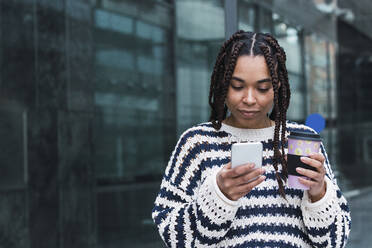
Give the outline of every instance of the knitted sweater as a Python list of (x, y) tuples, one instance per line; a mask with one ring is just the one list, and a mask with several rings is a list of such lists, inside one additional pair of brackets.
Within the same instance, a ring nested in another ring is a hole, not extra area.
[[(202, 123), (187, 130), (182, 134), (170, 158), (152, 213), (152, 217), (164, 242), (169, 247), (292, 247), (300, 248), (313, 247), (344, 247), (351, 227), (350, 213), (346, 200), (338, 187), (330, 166), (323, 144), (320, 149), (326, 160), (324, 164), (326, 171), (325, 179), (327, 187), (325, 196), (315, 203), (311, 203), (306, 191), (285, 187), (286, 199), (282, 198), (278, 192), (278, 184), (275, 177), (275, 170), (273, 166), (273, 145), (274, 127), (259, 129), (242, 129), (223, 124), (220, 130), (216, 131), (210, 123)], [(220, 190), (216, 182), (216, 174), (222, 167), (230, 161), (231, 143), (259, 141), (263, 143), (263, 163), (266, 179), (249, 193), (236, 201), (229, 200)], [(286, 137), (292, 131), (316, 132), (307, 126), (287, 121), (287, 128)], [(277, 170), (281, 171), (280, 163)]]

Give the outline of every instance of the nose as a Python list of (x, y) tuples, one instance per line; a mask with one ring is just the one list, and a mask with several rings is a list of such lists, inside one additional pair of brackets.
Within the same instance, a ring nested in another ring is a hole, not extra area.
[(247, 89), (247, 90), (244, 95), (243, 99), (243, 103), (247, 104), (248, 105), (254, 105), (256, 102), (256, 98), (253, 90), (251, 89)]

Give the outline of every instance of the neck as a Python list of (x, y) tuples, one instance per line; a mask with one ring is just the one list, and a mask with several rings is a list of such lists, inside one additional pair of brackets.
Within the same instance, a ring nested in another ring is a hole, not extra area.
[(255, 122), (256, 123), (240, 123), (235, 120), (232, 116), (228, 116), (223, 122), (224, 123), (231, 126), (238, 128), (254, 129), (258, 129), (270, 127), (274, 125), (275, 123), (267, 117), (266, 116), (263, 120)]

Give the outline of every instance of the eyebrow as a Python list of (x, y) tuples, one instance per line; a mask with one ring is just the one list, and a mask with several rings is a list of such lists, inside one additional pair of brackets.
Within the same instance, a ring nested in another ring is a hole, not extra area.
[[(265, 79), (261, 79), (256, 82), (258, 83), (271, 82), (271, 79), (269, 78), (263, 78)], [(243, 79), (233, 76), (232, 79), (240, 82), (245, 83), (245, 81)]]

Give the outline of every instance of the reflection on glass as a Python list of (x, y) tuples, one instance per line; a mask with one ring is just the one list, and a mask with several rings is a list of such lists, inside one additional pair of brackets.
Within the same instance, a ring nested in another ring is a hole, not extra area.
[(209, 106), (207, 101), (209, 92), (210, 77), (213, 67), (214, 62), (218, 52), (218, 48), (224, 39), (224, 10), (219, 1), (176, 1), (177, 43), (176, 42), (177, 70), (177, 111), (178, 135), (187, 128), (197, 123), (207, 121), (209, 117)]
[(25, 187), (26, 179), (24, 175), (27, 168), (26, 164), (28, 160), (27, 155), (27, 135), (26, 131), (27, 125), (27, 112), (19, 106), (11, 105), (2, 100), (2, 106), (0, 106), (0, 151), (1, 149), (0, 158), (1, 163), (0, 184), (0, 190), (21, 188)]
[[(170, 51), (163, 48), (170, 45), (165, 39), (170, 31), (156, 25), (124, 15), (105, 10), (96, 10), (96, 27), (95, 31), (96, 53), (96, 84), (95, 101), (97, 110), (101, 113), (98, 119), (101, 125), (96, 128), (105, 128), (110, 132), (96, 132), (97, 147), (100, 151), (96, 161), (97, 175), (99, 177), (133, 180), (138, 176), (160, 174), (164, 161), (162, 149), (164, 149), (162, 128), (161, 127), (163, 111), (168, 111), (162, 107), (165, 93), (159, 92), (164, 78), (173, 76), (166, 74), (165, 66), (169, 66), (169, 59)], [(141, 153), (143, 161), (132, 157), (138, 154), (127, 152), (137, 146), (137, 153)], [(137, 137), (138, 133), (144, 133), (151, 125), (153, 130), (148, 137), (141, 135)], [(118, 136), (123, 140), (129, 141), (134, 134), (134, 143), (125, 145), (127, 142), (117, 142)], [(111, 168), (121, 164), (122, 175), (117, 174), (117, 169)], [(152, 159), (151, 167), (145, 163)], [(118, 153), (118, 145), (124, 150)], [(128, 131), (135, 128), (143, 131)], [(147, 138), (151, 139), (152, 143), (146, 142)], [(112, 163), (103, 163), (103, 161), (112, 161)], [(98, 142), (102, 140), (107, 142)]]
[(95, 11), (95, 22), (96, 26), (103, 29), (110, 30), (123, 33), (125, 34), (129, 34), (133, 33), (133, 19), (132, 19), (128, 17), (117, 14), (105, 10), (101, 10), (99, 9)]
[(273, 25), (272, 14), (271, 10), (270, 10), (266, 8), (259, 8), (257, 9), (258, 15), (258, 22), (257, 27), (258, 25), (258, 31), (262, 32), (263, 33), (273, 33)]
[(305, 119), (305, 109), (306, 103), (305, 99), (304, 84), (303, 78), (295, 74), (289, 74), (289, 79), (291, 91), (291, 94), (290, 105), (287, 112), (287, 118), (290, 120), (301, 121)]
[[(0, 81), (2, 100), (0, 111), (0, 158), (2, 169), (0, 188), (4, 191), (1, 200), (2, 225), (12, 227), (5, 230), (3, 237), (10, 242), (8, 247), (40, 247), (41, 243), (54, 243), (47, 247), (68, 246), (73, 242), (82, 246), (106, 248), (127, 247), (164, 247), (149, 215), (168, 159), (180, 132), (194, 124), (208, 119), (209, 111), (207, 99), (211, 72), (219, 48), (224, 39), (225, 13), (223, 0), (144, 0), (71, 0), (61, 1), (39, 0), (18, 0), (0, 2), (0, 58), (1, 62)], [(371, 186), (372, 166), (372, 134), (371, 39), (360, 31), (360, 27), (337, 18), (337, 23), (321, 4), (332, 5), (337, 1), (306, 1), (238, 0), (238, 28), (249, 31), (272, 32), (286, 49), (292, 96), (287, 118), (303, 123), (307, 114), (317, 111), (326, 117), (328, 127), (321, 134), (339, 184), (343, 190)], [(371, 204), (362, 195), (351, 200), (353, 226), (350, 247), (367, 247), (365, 231), (370, 229), (368, 219)], [(350, 1), (338, 1), (342, 10)], [(336, 77), (336, 43), (337, 47), (337, 82)], [(51, 235), (44, 235), (47, 228)]]
[(238, 29), (241, 29), (247, 31), (255, 31), (255, 23), (256, 13), (253, 5), (248, 3), (245, 1), (239, 1), (238, 16)]
[[(171, 138), (175, 136), (175, 86), (174, 73), (172, 69), (173, 59), (172, 43), (173, 27), (169, 25), (172, 15), (172, 6), (155, 1), (122, 3), (114, 1), (103, 1), (95, 10), (94, 19), (94, 33), (95, 55), (94, 69), (95, 75), (95, 88), (94, 97), (95, 109), (94, 136), (95, 152), (94, 156), (95, 172), (98, 182), (97, 208), (98, 214), (98, 242), (100, 247), (119, 247), (138, 244), (155, 243), (160, 241), (149, 215), (157, 189), (152, 181), (160, 180), (167, 162)], [(168, 24), (158, 24), (159, 17)], [(149, 15), (157, 16), (158, 19), (148, 19)], [(158, 9), (154, 13), (150, 14), (152, 8)]]
[(277, 37), (279, 42), (286, 52), (287, 62), (286, 62), (291, 90), (291, 102), (288, 111), (287, 115), (288, 119), (297, 121), (301, 121), (305, 119), (306, 111), (306, 101), (305, 82), (303, 74), (301, 58), (302, 60), (301, 46), (299, 34), (297, 30), (285, 23), (279, 21), (280, 19), (279, 16), (275, 24), (275, 32), (278, 32)]
[(286, 31), (282, 33), (282, 36), (278, 36), (278, 41), (284, 49), (286, 51), (287, 61), (287, 70), (290, 72), (299, 74), (302, 73), (301, 52), (301, 46), (298, 35), (298, 31), (284, 23), (281, 23), (277, 25), (279, 25), (281, 30), (285, 30)]
[(314, 35), (309, 35), (305, 37), (306, 61), (306, 75), (308, 84), (307, 84), (309, 99), (308, 107), (310, 113), (319, 113), (326, 118), (332, 117), (336, 117), (335, 95), (334, 68), (334, 49), (332, 44)]

